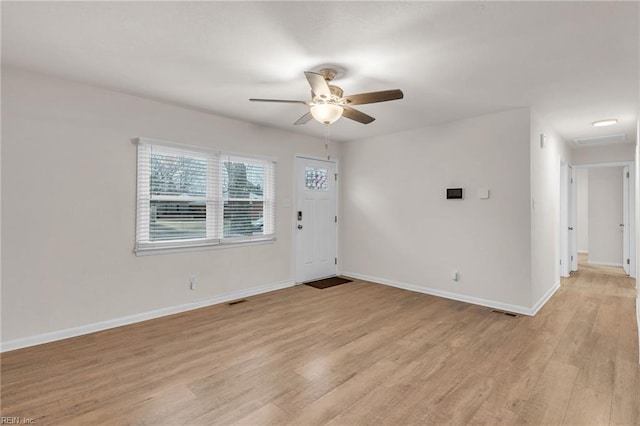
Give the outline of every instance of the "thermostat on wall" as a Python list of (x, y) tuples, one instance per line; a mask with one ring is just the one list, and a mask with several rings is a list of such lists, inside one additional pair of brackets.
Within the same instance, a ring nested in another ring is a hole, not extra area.
[(463, 188), (447, 188), (446, 193), (447, 200), (448, 199), (463, 199)]

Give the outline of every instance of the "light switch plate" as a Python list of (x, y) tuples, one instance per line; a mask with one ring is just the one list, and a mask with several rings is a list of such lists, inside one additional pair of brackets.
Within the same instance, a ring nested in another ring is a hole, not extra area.
[(479, 189), (478, 190), (478, 195), (479, 199), (488, 199), (490, 198), (490, 194), (489, 189), (485, 188), (481, 188)]

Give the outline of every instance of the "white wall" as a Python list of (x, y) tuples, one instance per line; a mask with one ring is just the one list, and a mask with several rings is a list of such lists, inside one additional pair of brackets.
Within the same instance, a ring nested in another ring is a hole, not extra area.
[(623, 250), (623, 229), (619, 226), (623, 221), (623, 200), (622, 196), (623, 178), (623, 167), (596, 167), (589, 169), (589, 262), (599, 264), (612, 264), (622, 266)]
[[(292, 188), (293, 153), (324, 155), (324, 140), (293, 134), (14, 69), (2, 69), (2, 342), (9, 341), (230, 294), (266, 285), (287, 285), (292, 283)], [(277, 157), (277, 241), (271, 244), (141, 257), (134, 256), (136, 181), (136, 147), (131, 140), (140, 136)], [(199, 284), (196, 291), (189, 290), (189, 275), (196, 275)], [(333, 144), (333, 157), (337, 156), (339, 147)]]
[[(636, 172), (634, 176), (635, 183), (634, 190), (634, 200), (635, 208), (633, 216), (634, 217), (636, 226), (634, 227), (635, 235), (631, 234), (631, 238), (635, 238), (635, 242), (636, 254), (640, 245), (640, 172), (640, 104), (638, 104), (637, 113), (636, 136), (635, 156), (634, 154)], [(636, 315), (638, 336), (638, 340), (640, 343), (640, 292), (637, 292), (636, 305)], [(635, 255), (636, 271), (640, 270), (640, 256)], [(638, 359), (638, 363), (640, 363), (640, 345), (638, 345), (639, 354)], [(638, 99), (640, 99), (640, 87), (638, 87)], [(637, 278), (636, 280), (636, 290), (638, 287)], [(639, 64), (640, 67), (640, 58), (638, 58)]]
[[(293, 279), (292, 244), (293, 153), (324, 155), (323, 140), (258, 126), (20, 70), (3, 67), (2, 94), (2, 343), (13, 342), (48, 333), (253, 290), (264, 285), (290, 285)], [(559, 157), (569, 157), (562, 142), (526, 108), (365, 140), (349, 142), (342, 148), (332, 143), (332, 157), (341, 157), (341, 270), (389, 283), (407, 285), (419, 290), (515, 310), (528, 310), (548, 294), (556, 280)], [(277, 157), (277, 241), (272, 244), (143, 257), (133, 255), (135, 231), (135, 146), (131, 139), (141, 136)], [(445, 187), (465, 186), (465, 201), (447, 201), (444, 196)], [(551, 135), (546, 150), (536, 151), (541, 131)], [(492, 198), (483, 201), (476, 196), (479, 188), (489, 188)], [(189, 275), (198, 277), (198, 291), (189, 291)], [(459, 282), (451, 281), (451, 271), (459, 270)], [(537, 201), (532, 211), (532, 193)]]
[(588, 225), (589, 221), (588, 214), (588, 207), (589, 203), (588, 192), (589, 184), (588, 180), (589, 176), (589, 168), (576, 168), (577, 210), (577, 236), (578, 252), (584, 253), (588, 253), (589, 249), (589, 242)]
[[(371, 139), (347, 142), (343, 148), (341, 201), (344, 214), (341, 226), (341, 268), (344, 273), (429, 292), (446, 292), (448, 296), (473, 298), (527, 308), (531, 306), (529, 187), (529, 109), (519, 109)], [(445, 200), (446, 187), (465, 187), (465, 200)], [(490, 189), (490, 199), (478, 199), (477, 190), (484, 187)], [(459, 271), (460, 280), (456, 282), (451, 279), (452, 270)]]
[[(640, 247), (640, 223), (640, 170), (637, 170), (635, 174), (635, 208), (634, 217), (636, 225), (635, 230), (635, 234), (630, 237), (635, 239), (636, 252), (638, 247)], [(640, 169), (639, 164), (640, 166), (640, 106), (639, 104), (636, 134), (635, 161), (636, 169)], [(640, 293), (637, 292), (636, 305), (636, 315), (638, 336), (638, 340), (640, 343)], [(636, 271), (640, 270), (640, 256), (635, 256), (636, 267)], [(639, 352), (638, 363), (640, 363), (640, 345), (638, 345)], [(637, 278), (636, 280), (636, 290), (638, 287)], [(640, 98), (640, 87), (639, 89), (639, 100)]]
[[(531, 245), (532, 301), (536, 305), (551, 293), (559, 284), (560, 271), (559, 266), (560, 254), (559, 250), (560, 230), (560, 166), (561, 162), (572, 164), (571, 150), (565, 141), (560, 138), (544, 121), (539, 115), (532, 111), (531, 116), (530, 138), (531, 184)], [(541, 148), (540, 137), (541, 133), (545, 135), (545, 145)]]
[[(3, 172), (2, 167), (2, 138), (0, 134), (0, 342), (3, 342), (2, 335), (2, 329), (1, 325), (2, 319), (2, 305), (1, 300), (2, 278), (3, 274), (2, 269), (2, 230), (2, 188), (3, 184), (2, 179)], [(3, 82), (2, 70), (0, 66), (0, 82)], [(0, 111), (2, 111), (2, 100), (0, 95)], [(0, 133), (2, 126), (2, 121), (0, 118)]]
[(619, 144), (599, 145), (587, 147), (577, 147), (573, 148), (572, 157), (572, 161), (574, 165), (621, 162), (634, 161), (635, 155), (635, 144), (621, 143)]

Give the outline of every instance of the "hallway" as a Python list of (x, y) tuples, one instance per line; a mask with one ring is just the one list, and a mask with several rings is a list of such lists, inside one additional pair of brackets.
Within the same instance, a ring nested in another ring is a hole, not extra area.
[[(584, 253), (578, 253), (578, 272), (585, 272), (592, 273), (598, 275), (627, 276), (623, 269), (619, 267), (615, 267), (598, 265), (590, 265), (588, 262), (588, 254)], [(632, 283), (631, 289), (633, 287), (634, 279), (630, 279)], [(576, 274), (575, 270), (572, 274)]]
[(622, 268), (588, 264), (586, 254), (579, 254), (579, 270), (572, 272), (570, 278), (563, 278), (561, 288), (538, 316), (552, 316), (562, 315), (558, 309), (574, 308), (564, 314), (571, 317), (552, 357), (569, 366), (562, 374), (566, 374), (566, 379), (572, 381), (570, 395), (555, 395), (565, 401), (556, 403), (566, 405), (563, 423), (586, 424), (638, 424), (640, 420), (640, 367), (638, 363), (638, 332), (635, 325), (635, 279), (628, 277)]

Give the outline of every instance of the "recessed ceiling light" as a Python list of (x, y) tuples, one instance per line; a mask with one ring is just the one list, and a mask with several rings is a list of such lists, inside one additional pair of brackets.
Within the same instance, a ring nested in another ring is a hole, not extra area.
[(601, 120), (593, 122), (592, 125), (596, 127), (600, 127), (613, 125), (619, 122), (618, 121), (617, 119), (604, 119), (606, 120)]

